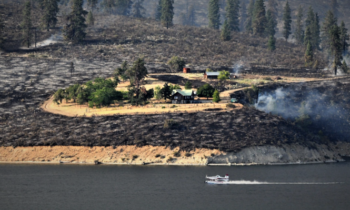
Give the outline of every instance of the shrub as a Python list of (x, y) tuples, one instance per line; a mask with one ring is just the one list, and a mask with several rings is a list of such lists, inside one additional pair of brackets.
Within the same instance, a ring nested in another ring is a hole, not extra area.
[(176, 121), (175, 123), (172, 119), (166, 119), (164, 123), (164, 126), (162, 126), (166, 129), (171, 128), (176, 125)]
[(94, 106), (94, 105), (93, 101), (89, 101), (88, 104), (89, 108), (93, 108)]
[(174, 152), (173, 155), (176, 157), (180, 157), (181, 155), (180, 151), (176, 151), (178, 152)]
[(162, 155), (158, 154), (154, 157), (158, 158), (161, 157), (161, 156)]
[(214, 94), (213, 95), (213, 102), (214, 102), (218, 103), (221, 99), (220, 100), (220, 95), (218, 90), (215, 90)]
[(270, 81), (274, 81), (270, 78), (272, 77), (264, 77), (263, 80)]
[(177, 56), (173, 56), (168, 62), (167, 64), (168, 64), (173, 72), (180, 71), (185, 67), (186, 63), (183, 59)]
[(185, 89), (187, 90), (191, 90), (192, 88), (192, 83), (189, 81), (188, 80), (185, 84)]
[(173, 157), (168, 157), (167, 162), (171, 162), (175, 159)]
[(237, 107), (233, 104), (226, 104), (226, 107), (229, 108), (235, 108)]
[(133, 160), (134, 160), (138, 158), (140, 156), (136, 155), (133, 155), (132, 161)]
[(191, 157), (192, 155), (192, 154), (188, 152), (184, 155), (187, 157)]

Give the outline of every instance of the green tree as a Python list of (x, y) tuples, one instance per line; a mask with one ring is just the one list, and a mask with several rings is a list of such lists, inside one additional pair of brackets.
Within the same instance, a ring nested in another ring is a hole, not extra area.
[(313, 60), (313, 51), (312, 44), (309, 42), (308, 41), (307, 47), (305, 53), (305, 62), (307, 65), (311, 63)]
[(253, 33), (254, 35), (263, 36), (265, 35), (265, 30), (267, 22), (265, 9), (264, 0), (257, 0), (255, 3), (254, 10), (253, 23), (252, 25), (253, 29)]
[(130, 97), (131, 100), (133, 104), (139, 105), (141, 97), (141, 87), (144, 83), (144, 79), (147, 77), (148, 73), (147, 69), (145, 66), (145, 64), (144, 59), (140, 58), (139, 58), (134, 62), (133, 66), (126, 71), (126, 75), (130, 78), (130, 87), (129, 92), (131, 92)]
[(267, 21), (267, 23), (265, 31), (267, 36), (269, 37), (271, 36), (275, 36), (276, 31), (277, 23), (274, 18), (272, 13), (269, 9), (267, 12), (267, 17), (266, 15)]
[(155, 15), (155, 19), (159, 21), (161, 20), (162, 12), (162, 0), (159, 0), (158, 4), (156, 8)]
[(143, 4), (144, 0), (137, 0), (133, 3), (132, 8), (132, 16), (138, 18), (143, 18), (145, 14), (145, 10), (146, 11), (144, 7), (143, 8)]
[(200, 97), (206, 97), (208, 101), (209, 97), (212, 97), (214, 93), (215, 89), (209, 84), (204, 84), (204, 85), (200, 87), (197, 91), (197, 95)]
[(48, 32), (50, 27), (55, 27), (57, 23), (57, 13), (59, 12), (58, 1), (60, 0), (44, 0), (44, 13), (42, 17), (42, 25)]
[(343, 60), (342, 69), (344, 73), (348, 73), (349, 69), (349, 68), (345, 60)]
[(161, 19), (162, 25), (167, 27), (167, 29), (171, 26), (173, 25), (174, 9), (174, 5), (173, 7), (174, 1), (175, 0), (162, 0), (162, 6)]
[(92, 26), (93, 26), (95, 21), (93, 15), (92, 11), (88, 11), (90, 12), (88, 13), (86, 21), (87, 25)]
[(23, 20), (21, 24), (22, 32), (22, 36), (23, 42), (21, 42), (29, 48), (31, 44), (32, 34), (31, 27), (32, 29), (31, 14), (31, 5), (30, 1), (27, 1), (23, 10)]
[(343, 22), (342, 20), (340, 27), (340, 37), (342, 48), (342, 53), (345, 54), (348, 52), (349, 43), (348, 42), (350, 38), (348, 33), (348, 29), (345, 26), (344, 20)]
[(170, 67), (173, 72), (182, 71), (182, 70), (185, 66), (186, 64), (185, 60), (180, 57), (176, 56), (173, 56), (167, 63)]
[(307, 17), (305, 21), (305, 28), (310, 27), (311, 27), (311, 26), (315, 20), (314, 21), (315, 15), (312, 7), (310, 6), (308, 10)]
[(220, 98), (220, 94), (218, 90), (215, 90), (213, 94), (213, 102), (218, 103), (221, 99)]
[(340, 28), (336, 25), (334, 25), (329, 32), (330, 38), (330, 51), (333, 58), (334, 58), (333, 65), (335, 75), (337, 75), (337, 68), (342, 65), (341, 60), (343, 59), (342, 54), (342, 44), (340, 38)]
[(332, 11), (329, 11), (327, 14), (322, 27), (322, 44), (323, 48), (328, 50), (330, 53), (331, 49), (331, 41), (332, 43), (331, 37), (331, 33), (330, 33), (333, 28), (333, 26), (336, 26), (337, 24), (337, 19), (334, 15)]
[(245, 27), (246, 31), (250, 33), (253, 33), (253, 24), (254, 14), (254, 10), (255, 0), (250, 0), (249, 2), (247, 14), (246, 26)]
[(65, 93), (63, 89), (59, 89), (54, 95), (53, 98), (53, 102), (57, 104), (58, 106), (61, 102), (62, 104), (62, 101), (65, 97)]
[(304, 42), (304, 38), (303, 21), (303, 8), (300, 6), (299, 6), (297, 14), (296, 28), (295, 33), (295, 37), (298, 44), (303, 44)]
[(219, 0), (210, 0), (209, 3), (208, 13), (209, 23), (209, 28), (215, 29), (219, 29), (221, 24), (220, 21), (220, 13)]
[(225, 9), (226, 11), (226, 19), (228, 23), (230, 31), (239, 31), (239, 17), (240, 5), (240, 1), (238, 0), (227, 0), (227, 4)]
[(192, 88), (192, 83), (188, 80), (185, 84), (185, 89), (187, 90), (191, 90)]
[(87, 0), (87, 5), (90, 9), (91, 13), (95, 8), (96, 10), (96, 8), (98, 1), (99, 0)]
[(218, 78), (220, 81), (224, 81), (230, 78), (230, 72), (223, 70), (224, 71), (220, 71)]
[(284, 9), (283, 19), (284, 23), (283, 32), (283, 36), (287, 41), (291, 33), (291, 26), (292, 20), (291, 13), (291, 9), (289, 5), (289, 3), (287, 0), (286, 5)]
[(155, 87), (154, 96), (157, 100), (160, 100), (162, 97), (161, 93), (161, 89), (160, 86), (156, 86), (158, 87)]
[(85, 17), (87, 13), (83, 8), (83, 0), (73, 0), (71, 13), (68, 15), (67, 19), (68, 23), (66, 25), (63, 30), (65, 39), (71, 41), (75, 43), (81, 42), (85, 37), (86, 35), (85, 30), (87, 27), (85, 23)]
[(311, 44), (312, 42), (312, 35), (310, 27), (307, 27), (306, 30), (304, 38), (304, 43), (306, 46), (306, 48), (309, 43)]
[(276, 40), (274, 36), (270, 36), (268, 42), (268, 48), (270, 51), (274, 51), (276, 48)]
[(311, 26), (312, 39), (312, 43), (311, 43), (313, 48), (315, 49), (319, 49), (320, 43), (320, 29), (319, 18), (318, 13), (315, 13), (315, 16), (313, 24)]
[(165, 83), (163, 87), (160, 92), (161, 95), (164, 100), (169, 99), (172, 93), (172, 91), (169, 85), (167, 84), (169, 83)]
[(227, 20), (225, 20), (221, 33), (221, 40), (224, 41), (229, 41), (231, 38), (231, 32), (229, 24)]
[(174, 85), (171, 84), (169, 85), (171, 94), (173, 90), (181, 90), (182, 89), (178, 84), (174, 84)]
[(128, 79), (128, 75), (127, 77), (126, 73), (128, 69), (129, 68), (128, 63), (127, 61), (124, 61), (121, 66), (121, 67), (118, 68), (114, 70), (114, 80), (116, 84), (117, 85), (120, 81), (119, 77), (120, 78), (124, 81), (126, 81)]
[(4, 29), (5, 27), (2, 16), (1, 15), (0, 13), (0, 49), (4, 48), (3, 47), (3, 45), (5, 40)]

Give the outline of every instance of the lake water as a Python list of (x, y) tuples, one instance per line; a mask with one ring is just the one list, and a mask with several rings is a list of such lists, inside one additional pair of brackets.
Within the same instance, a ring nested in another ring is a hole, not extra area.
[[(273, 166), (225, 167), (185, 167), (163, 166), (123, 166), (101, 165), (97, 166), (63, 165), (40, 165), (0, 164), (0, 210), (20, 209), (47, 210), (58, 209), (63, 210), (72, 209), (76, 210), (99, 209), (150, 209), (154, 210), (172, 209), (176, 210), (195, 209), (289, 209), (342, 210), (350, 209), (350, 162), (334, 164)], [(204, 175), (225, 175), (226, 173), (230, 174), (230, 180), (236, 180), (237, 185), (209, 185), (204, 183)], [(255, 181), (261, 184), (252, 184), (248, 181)]]

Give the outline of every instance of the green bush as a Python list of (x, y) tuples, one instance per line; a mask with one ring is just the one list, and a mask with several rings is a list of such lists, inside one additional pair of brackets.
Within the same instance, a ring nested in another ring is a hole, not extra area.
[(237, 107), (233, 104), (226, 104), (226, 107), (229, 108), (235, 108)]
[(218, 103), (221, 99), (220, 100), (220, 95), (218, 90), (215, 90), (214, 94), (213, 95), (213, 102), (214, 102)]
[(210, 97), (212, 97), (215, 91), (215, 89), (209, 84), (205, 84), (199, 88), (197, 92), (198, 96), (201, 97), (206, 97), (208, 99)]
[(186, 63), (182, 58), (177, 56), (173, 56), (168, 62), (167, 64), (170, 66), (171, 70), (176, 72), (177, 71), (183, 71), (181, 70), (185, 67)]
[(89, 108), (93, 108), (94, 106), (94, 105), (93, 101), (89, 101), (88, 104)]

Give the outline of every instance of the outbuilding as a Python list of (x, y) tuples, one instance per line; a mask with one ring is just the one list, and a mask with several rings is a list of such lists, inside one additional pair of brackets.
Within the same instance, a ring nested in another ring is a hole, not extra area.
[(191, 71), (191, 69), (187, 67), (184, 67), (183, 69), (183, 73), (190, 73)]
[(204, 75), (204, 79), (218, 79), (218, 77), (220, 73), (221, 72), (205, 72)]

